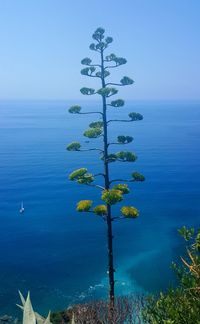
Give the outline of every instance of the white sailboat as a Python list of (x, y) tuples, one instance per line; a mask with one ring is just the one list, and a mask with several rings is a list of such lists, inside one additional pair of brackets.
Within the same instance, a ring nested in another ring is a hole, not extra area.
[(21, 203), (20, 213), (23, 213), (25, 210), (23, 204), (23, 200)]

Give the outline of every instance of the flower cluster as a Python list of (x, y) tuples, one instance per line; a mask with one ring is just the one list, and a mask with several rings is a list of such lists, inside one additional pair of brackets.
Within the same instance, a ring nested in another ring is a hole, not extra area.
[(107, 215), (107, 209), (106, 205), (97, 205), (93, 210), (93, 211), (96, 215), (103, 216)]
[(139, 212), (135, 207), (129, 206), (124, 206), (121, 208), (121, 212), (124, 217), (129, 218), (134, 218), (138, 217), (139, 213)]
[(112, 205), (113, 205), (121, 201), (122, 199), (123, 201), (123, 194), (121, 190), (111, 189), (107, 190), (104, 190), (102, 193), (101, 199), (107, 203), (107, 204)]
[(78, 202), (77, 205), (77, 211), (81, 212), (85, 212), (89, 211), (92, 205), (93, 201), (89, 200), (82, 200)]
[(118, 190), (119, 190), (124, 194), (128, 194), (130, 191), (127, 184), (117, 184), (113, 186), (113, 189)]

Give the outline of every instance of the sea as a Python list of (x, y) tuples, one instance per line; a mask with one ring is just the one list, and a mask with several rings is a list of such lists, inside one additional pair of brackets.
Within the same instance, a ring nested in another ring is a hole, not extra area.
[[(82, 185), (69, 181), (68, 176), (72, 171), (81, 167), (86, 167), (90, 173), (101, 173), (104, 167), (98, 151), (70, 152), (66, 150), (67, 145), (74, 141), (80, 142), (84, 150), (91, 148), (102, 148), (102, 138), (88, 140), (83, 134), (90, 122), (99, 120), (99, 114), (72, 115), (67, 112), (72, 104), (81, 104), (83, 112), (101, 111), (101, 102), (51, 100), (27, 100), (7, 101), (0, 101), (0, 315), (7, 314), (22, 316), (15, 303), (20, 303), (18, 289), (26, 296), (29, 290), (34, 309), (45, 316), (49, 310), (54, 311), (63, 309), (76, 303), (83, 303), (93, 299), (108, 298), (106, 222), (101, 218), (90, 213), (77, 213), (76, 208), (77, 201), (86, 199), (93, 200), (94, 206), (102, 202), (100, 189)], [(117, 295), (157, 293), (175, 284), (175, 275), (171, 267), (173, 261), (180, 262), (180, 256), (184, 255), (185, 242), (178, 234), (178, 229), (184, 225), (197, 228), (200, 224), (200, 101), (128, 101), (123, 108), (108, 108), (108, 119), (127, 119), (130, 112), (138, 112), (144, 116), (143, 120), (129, 123), (116, 121), (109, 124), (108, 131), (110, 142), (115, 142), (118, 135), (130, 135), (135, 140), (127, 146), (109, 145), (110, 153), (125, 150), (133, 151), (138, 157), (135, 163), (126, 163), (116, 162), (109, 165), (111, 179), (119, 178), (128, 179), (133, 171), (137, 171), (145, 175), (145, 182), (130, 183), (131, 193), (124, 197), (124, 201), (113, 208), (113, 216), (119, 217), (121, 205), (130, 205), (139, 209), (141, 215), (136, 219), (117, 219), (113, 222), (114, 238), (114, 260)], [(25, 208), (24, 214), (19, 212), (22, 200)], [(97, 184), (102, 184), (101, 175), (95, 179)]]

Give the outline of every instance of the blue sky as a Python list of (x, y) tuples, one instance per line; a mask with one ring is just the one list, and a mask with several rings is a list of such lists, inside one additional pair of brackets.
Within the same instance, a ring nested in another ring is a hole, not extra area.
[(135, 80), (134, 86), (124, 88), (121, 92), (121, 97), (132, 99), (200, 99), (200, 39), (199, 35), (200, 27), (200, 0), (127, 0), (121, 1), (107, 0), (75, 0), (71, 1), (63, 0), (0, 0), (0, 99), (85, 99), (78, 90), (83, 86), (91, 86), (91, 81), (86, 77), (80, 75), (81, 59), (88, 56), (94, 57), (94, 53), (88, 47), (92, 41), (91, 36), (94, 30), (100, 26), (104, 27), (108, 35), (113, 37), (114, 41), (108, 51), (127, 58), (128, 63), (114, 72), (112, 81), (116, 81), (126, 74)]

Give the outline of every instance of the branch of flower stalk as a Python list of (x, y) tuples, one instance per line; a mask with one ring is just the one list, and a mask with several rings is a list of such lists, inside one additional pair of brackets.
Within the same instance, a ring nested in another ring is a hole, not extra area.
[(114, 182), (135, 182), (135, 180), (133, 179), (116, 179), (112, 180), (109, 182), (110, 184)]
[(87, 212), (95, 214), (95, 215), (101, 217), (105, 222), (106, 220), (106, 216), (96, 214), (94, 211), (90, 210), (87, 211)]
[[(111, 65), (113, 66), (107, 66), (103, 68), (105, 69), (118, 67), (118, 65)], [(110, 61), (105, 61), (108, 62)]]
[(87, 66), (93, 67), (98, 66), (96, 67), (101, 67), (101, 65), (97, 64), (87, 64)]
[(101, 173), (97, 173), (99, 174), (94, 174), (94, 177), (98, 176), (102, 176), (105, 177), (105, 174)]
[(109, 120), (108, 119), (107, 124), (111, 122), (132, 122), (135, 120), (121, 120), (115, 119), (117, 120)]
[(105, 190), (106, 189), (102, 186), (93, 184), (84, 184), (91, 187), (95, 187), (101, 190)]
[(107, 144), (109, 145), (107, 146), (111, 145), (121, 145), (130, 144), (130, 142), (128, 143), (129, 142), (125, 143), (113, 142)]
[(113, 217), (112, 220), (113, 221), (121, 219), (124, 219), (124, 217), (120, 216), (116, 217)]
[(94, 148), (90, 148), (92, 149), (83, 149), (75, 150), (80, 152), (93, 151), (98, 151), (102, 153), (104, 153), (104, 151), (100, 149)]
[(97, 112), (99, 111), (95, 112), (97, 111), (93, 112), (80, 112), (76, 114), (101, 114), (103, 117), (103, 113), (101, 112)]
[(108, 83), (104, 86), (112, 85), (117, 86), (124, 86), (124, 84), (114, 83)]
[(89, 74), (85, 75), (85, 76), (97, 78), (102, 78), (99, 76), (94, 75), (90, 74)]

